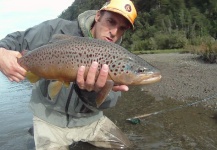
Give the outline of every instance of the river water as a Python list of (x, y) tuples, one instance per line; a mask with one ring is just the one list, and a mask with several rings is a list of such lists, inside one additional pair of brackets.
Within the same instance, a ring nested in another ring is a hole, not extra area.
[(33, 149), (34, 145), (33, 142), (33, 138), (28, 134), (28, 130), (31, 125), (32, 127), (32, 117), (31, 113), (28, 108), (28, 103), (31, 93), (31, 87), (32, 87), (30, 83), (26, 81), (24, 81), (20, 83), (16, 83), (10, 82), (0, 71), (0, 127), (1, 125), (0, 132), (0, 150), (22, 150)]
[[(217, 116), (216, 112), (199, 106), (195, 107), (187, 107), (171, 111), (166, 111), (157, 115), (150, 116), (141, 120), (140, 124), (133, 124), (130, 122), (126, 121), (127, 118), (143, 114), (157, 112), (163, 110), (169, 110), (184, 105), (183, 102), (178, 102), (178, 101), (166, 98), (160, 101), (156, 101), (154, 97), (141, 90), (141, 87), (130, 87), (130, 91), (124, 93), (121, 99), (118, 103), (116, 107), (106, 110), (105, 115), (109, 117), (121, 130), (127, 134), (130, 140), (134, 143), (134, 147), (131, 149), (144, 150), (150, 150), (148, 149), (157, 150), (184, 150), (188, 149), (197, 150), (217, 150)], [(28, 107), (28, 103), (30, 98), (32, 85), (27, 80), (20, 83), (15, 83), (8, 81), (0, 72), (0, 150), (34, 150), (34, 141), (32, 136), (28, 133), (28, 129), (32, 126), (32, 115)], [(70, 149), (83, 150), (89, 149), (94, 150), (99, 150), (102, 148), (96, 148), (87, 144), (79, 143)]]

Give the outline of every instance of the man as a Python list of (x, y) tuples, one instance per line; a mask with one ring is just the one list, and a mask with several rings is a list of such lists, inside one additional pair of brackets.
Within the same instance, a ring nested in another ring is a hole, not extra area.
[[(105, 84), (109, 69), (106, 64), (103, 65), (98, 77), (96, 77), (96, 73), (98, 66), (98, 62), (93, 62), (88, 72), (86, 80), (84, 77), (85, 66), (80, 66), (77, 73), (76, 83), (71, 83), (69, 89), (63, 86), (57, 97), (51, 100), (48, 94), (48, 86), (53, 81), (42, 79), (34, 85), (30, 102), (30, 108), (33, 113), (34, 137), (36, 148), (36, 150), (63, 149), (68, 149), (68, 145), (78, 141), (89, 142), (89, 143), (99, 147), (112, 148), (124, 148), (129, 146), (130, 142), (125, 136), (108, 118), (104, 116), (101, 110), (114, 106), (116, 103), (121, 91), (128, 91), (128, 87), (126, 85), (114, 86), (103, 104), (98, 108), (93, 108), (90, 103), (87, 102), (90, 100), (94, 100), (97, 94), (96, 90), (101, 89)], [(54, 34), (66, 34), (74, 36), (79, 36), (90, 37), (120, 44), (124, 33), (129, 28), (133, 28), (133, 24), (136, 17), (137, 13), (133, 4), (130, 0), (111, 0), (104, 5), (99, 11), (87, 11), (79, 15), (77, 21), (69, 21), (58, 18), (53, 20), (46, 21), (23, 32), (15, 32), (6, 36), (5, 38), (0, 41), (0, 71), (11, 81), (19, 82), (25, 78), (26, 70), (21, 67), (17, 62), (17, 58), (21, 57), (20, 52), (25, 49), (30, 51), (49, 42)]]

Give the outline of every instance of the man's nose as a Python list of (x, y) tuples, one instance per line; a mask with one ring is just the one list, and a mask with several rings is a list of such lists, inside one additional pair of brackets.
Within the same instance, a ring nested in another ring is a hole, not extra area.
[(110, 32), (112, 36), (116, 36), (118, 32), (118, 28), (116, 27), (115, 27), (111, 29)]

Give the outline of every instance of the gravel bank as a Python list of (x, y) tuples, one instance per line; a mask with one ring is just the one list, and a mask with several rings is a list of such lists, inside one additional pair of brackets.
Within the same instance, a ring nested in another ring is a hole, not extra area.
[[(198, 55), (192, 54), (185, 54), (172, 53), (168, 54), (149, 54), (139, 55), (153, 65), (160, 69), (162, 74), (162, 79), (160, 82), (144, 87), (143, 91), (144, 90), (151, 93), (157, 100), (161, 100), (164, 97), (168, 97), (174, 99), (184, 101), (188, 101), (194, 99), (200, 100), (212, 96), (217, 93), (217, 64), (211, 64), (205, 63), (199, 59)], [(203, 105), (212, 108), (216, 108), (217, 104), (217, 95), (214, 99), (204, 102)]]

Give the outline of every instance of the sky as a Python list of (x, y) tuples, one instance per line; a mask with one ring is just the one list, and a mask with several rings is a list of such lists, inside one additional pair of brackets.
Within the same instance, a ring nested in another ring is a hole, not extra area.
[(72, 4), (74, 0), (57, 0), (53, 1), (49, 0), (33, 0), (35, 1), (29, 0), (0, 0), (0, 39), (4, 38), (7, 34), (18, 31), (22, 31), (27, 29), (40, 23), (47, 20), (56, 18), (66, 9)]

